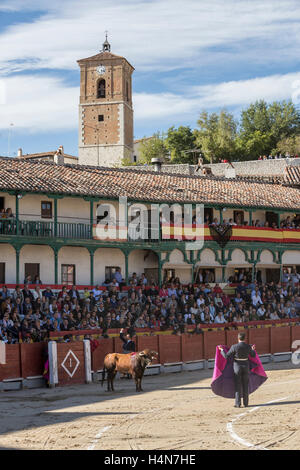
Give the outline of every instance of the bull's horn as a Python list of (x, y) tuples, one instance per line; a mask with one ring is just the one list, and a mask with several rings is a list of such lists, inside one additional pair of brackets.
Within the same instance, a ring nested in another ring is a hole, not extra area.
[(145, 354), (144, 352), (140, 352), (139, 355), (140, 356), (142, 357), (146, 355)]

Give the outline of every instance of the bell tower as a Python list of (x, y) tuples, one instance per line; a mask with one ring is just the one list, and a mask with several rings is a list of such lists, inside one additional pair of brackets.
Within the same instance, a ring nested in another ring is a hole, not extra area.
[(132, 159), (133, 151), (133, 118), (132, 95), (132, 74), (134, 69), (125, 58), (111, 53), (111, 47), (106, 35), (101, 52), (89, 58), (79, 60), (80, 74), (79, 132), (79, 164), (101, 166), (119, 166), (123, 157)]

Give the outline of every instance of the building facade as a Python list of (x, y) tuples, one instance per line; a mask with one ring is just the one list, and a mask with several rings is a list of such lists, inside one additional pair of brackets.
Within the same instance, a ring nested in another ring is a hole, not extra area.
[[(300, 268), (300, 230), (287, 230), (270, 228), (273, 220), (279, 228), (281, 220), (292, 219), (300, 215), (300, 194), (298, 188), (283, 184), (248, 181), (241, 178), (231, 180), (209, 176), (186, 176), (128, 169), (104, 168), (20, 159), (4, 158), (0, 159), (0, 203), (2, 212), (11, 209), (12, 217), (0, 218), (0, 283), (22, 283), (29, 273), (33, 279), (37, 274), (44, 284), (61, 284), (94, 285), (110, 280), (115, 270), (119, 267), (126, 283), (135, 272), (139, 277), (143, 272), (148, 279), (160, 284), (172, 277), (178, 277), (182, 283), (198, 282), (207, 271), (214, 282), (226, 283), (242, 272), (246, 272), (253, 278), (259, 275), (263, 281), (282, 279), (283, 269)], [(187, 204), (195, 217), (197, 205), (203, 205), (205, 221), (217, 219), (220, 224), (230, 219), (237, 220), (225, 245), (219, 243), (218, 237), (214, 237), (208, 225), (203, 226), (203, 245), (187, 243), (187, 238), (181, 223), (173, 219), (167, 226), (161, 218), (161, 204), (183, 208)], [(128, 227), (136, 218), (137, 210), (147, 215), (149, 223), (146, 231), (131, 233)], [(269, 220), (269, 227), (252, 227), (255, 220), (260, 220), (262, 225)], [(151, 218), (149, 214), (158, 207), (157, 217)]]

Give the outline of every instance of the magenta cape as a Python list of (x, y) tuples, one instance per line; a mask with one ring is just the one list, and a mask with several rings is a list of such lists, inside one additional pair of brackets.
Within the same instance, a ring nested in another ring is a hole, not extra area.
[[(213, 377), (211, 385), (212, 391), (217, 395), (227, 398), (235, 398), (235, 392), (234, 375), (233, 366), (233, 358), (225, 359), (221, 353), (217, 345), (216, 349), (215, 362)], [(249, 357), (249, 364), (250, 368), (249, 379), (249, 394), (251, 394), (267, 380), (267, 376), (257, 353), (255, 357)], [(228, 352), (229, 347), (221, 345), (225, 352)]]

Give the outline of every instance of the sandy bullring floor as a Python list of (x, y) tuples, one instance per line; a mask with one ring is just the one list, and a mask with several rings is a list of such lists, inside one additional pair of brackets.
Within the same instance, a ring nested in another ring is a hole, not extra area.
[(300, 368), (288, 363), (266, 365), (268, 380), (260, 389), (250, 396), (250, 408), (233, 408), (233, 401), (215, 396), (210, 389), (212, 370), (171, 374), (145, 377), (143, 383), (144, 392), (136, 395), (133, 380), (116, 380), (114, 393), (108, 393), (98, 384), (84, 385), (51, 389), (40, 389), (11, 392), (0, 392), (0, 449), (60, 449), (81, 450), (120, 449), (124, 450), (151, 449), (170, 450), (233, 449), (300, 449)]

